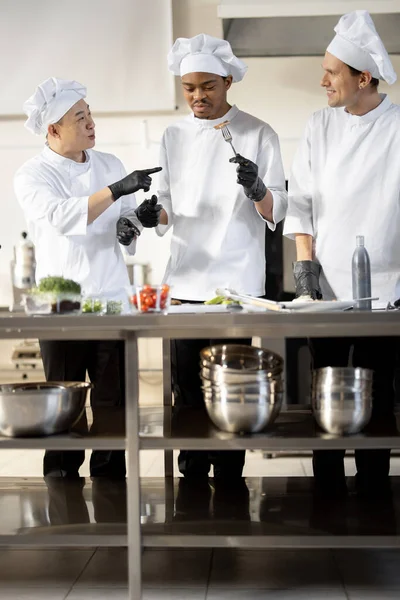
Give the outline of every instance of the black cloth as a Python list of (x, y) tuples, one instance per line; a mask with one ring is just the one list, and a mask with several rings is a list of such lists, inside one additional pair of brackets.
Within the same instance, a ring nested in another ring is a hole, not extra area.
[[(104, 413), (109, 409), (124, 405), (125, 400), (124, 379), (124, 343), (120, 341), (47, 341), (41, 340), (40, 345), (45, 374), (47, 381), (85, 381), (87, 372), (90, 380), (94, 387), (91, 391), (90, 400), (93, 413), (93, 422), (91, 430), (100, 433), (105, 426)], [(50, 474), (65, 477), (76, 477), (85, 457), (84, 449), (74, 451), (46, 451), (44, 458), (44, 477)], [(92, 453), (90, 463), (90, 473), (92, 477), (101, 476), (118, 479), (124, 478), (126, 474), (125, 459), (124, 451), (97, 450)], [(85, 413), (78, 426), (79, 430), (83, 432), (88, 431)]]
[[(186, 339), (176, 340), (171, 340), (171, 357), (172, 385), (175, 406), (179, 407), (188, 406), (195, 408), (204, 407), (204, 401), (201, 387), (200, 368), (200, 351), (207, 346), (218, 344), (230, 343), (251, 345), (251, 339), (200, 339), (190, 340)], [(179, 470), (186, 477), (207, 478), (212, 463), (214, 467), (214, 478), (229, 479), (235, 479), (241, 477), (245, 459), (245, 451), (193, 451), (181, 450), (178, 459)], [(186, 300), (179, 300), (183, 303), (190, 303)]]
[[(343, 367), (348, 366), (349, 356), (352, 349), (352, 366), (372, 369), (374, 373), (373, 384), (373, 407), (371, 421), (364, 430), (371, 432), (377, 431), (383, 426), (387, 429), (396, 431), (396, 424), (394, 416), (394, 378), (397, 359), (398, 338), (382, 337), (365, 337), (363, 338), (315, 338), (310, 341), (310, 347), (313, 359), (313, 365), (315, 369), (328, 366), (335, 367)], [(389, 486), (390, 450), (382, 449), (356, 450), (355, 457), (357, 472), (356, 478), (358, 490), (370, 494), (375, 492), (382, 493)], [(323, 490), (341, 494), (345, 487), (344, 455), (346, 451), (324, 451), (318, 450), (313, 452), (313, 467), (316, 486)]]

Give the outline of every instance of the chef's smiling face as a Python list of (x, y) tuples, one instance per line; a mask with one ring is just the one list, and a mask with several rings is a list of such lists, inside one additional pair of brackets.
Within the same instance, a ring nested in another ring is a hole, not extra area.
[(204, 119), (216, 119), (225, 115), (231, 106), (227, 103), (227, 92), (232, 85), (232, 76), (224, 77), (214, 74), (197, 72), (199, 73), (190, 73), (183, 76), (182, 81), (184, 96), (189, 106), (197, 118)]
[(49, 134), (55, 137), (58, 143), (62, 145), (63, 150), (69, 153), (80, 152), (94, 147), (95, 143), (95, 124), (92, 117), (89, 106), (82, 98), (63, 116), (58, 123), (49, 126)]
[(330, 107), (350, 107), (356, 105), (359, 100), (360, 92), (360, 79), (352, 74), (349, 67), (339, 59), (327, 52), (326, 52), (322, 66), (325, 72), (320, 85), (325, 88), (328, 99), (328, 103)]

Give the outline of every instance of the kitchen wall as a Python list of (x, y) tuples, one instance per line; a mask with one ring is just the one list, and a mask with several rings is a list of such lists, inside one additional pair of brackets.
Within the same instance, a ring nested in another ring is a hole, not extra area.
[[(319, 85), (321, 57), (257, 58), (246, 59), (249, 69), (244, 81), (234, 85), (230, 94), (230, 102), (238, 104), (240, 108), (268, 121), (280, 136), (285, 172), (289, 173), (290, 164), (299, 138), (309, 115), (326, 104), (324, 94)], [(14, 172), (26, 160), (41, 150), (42, 140), (31, 135), (23, 127), (23, 117), (12, 119), (0, 119), (0, 153), (2, 185), (0, 200), (0, 245), (0, 305), (9, 303), (11, 299), (9, 264), (12, 257), (12, 248), (25, 226), (23, 217), (15, 198), (12, 185)], [(97, 123), (97, 149), (119, 155), (128, 170), (157, 166), (159, 141), (164, 130), (168, 125), (188, 112), (181, 94), (178, 81), (176, 81), (177, 97), (177, 110), (173, 112), (157, 113), (140, 113), (108, 116), (96, 115), (96, 106), (92, 107)], [(222, 36), (222, 25), (217, 16), (218, 0), (173, 0), (174, 37), (184, 36), (188, 37), (204, 32), (218, 36)], [(137, 256), (138, 262), (150, 262), (153, 270), (152, 276), (153, 282), (160, 281), (168, 258), (169, 237), (158, 239), (152, 231), (145, 231), (140, 239)], [(153, 88), (153, 94), (163, 94), (152, 74), (152, 57), (148, 55), (148, 86)], [(390, 89), (390, 95), (393, 101), (400, 103), (400, 82)], [(400, 74), (400, 56), (393, 56), (393, 64)], [(388, 87), (382, 84), (382, 91), (386, 92)], [(1, 93), (7, 91), (6, 82)], [(290, 243), (285, 244), (287, 252)]]

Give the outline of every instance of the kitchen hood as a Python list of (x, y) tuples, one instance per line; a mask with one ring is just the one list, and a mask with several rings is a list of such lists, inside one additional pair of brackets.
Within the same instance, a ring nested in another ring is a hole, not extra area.
[[(220, 0), (218, 14), (223, 22), (224, 39), (229, 41), (235, 54), (240, 57), (297, 56), (322, 56), (334, 35), (333, 29), (342, 14), (361, 8), (360, 4), (351, 0), (249, 0)], [(363, 0), (362, 8), (370, 11), (378, 31), (389, 53), (400, 54), (400, 0)]]

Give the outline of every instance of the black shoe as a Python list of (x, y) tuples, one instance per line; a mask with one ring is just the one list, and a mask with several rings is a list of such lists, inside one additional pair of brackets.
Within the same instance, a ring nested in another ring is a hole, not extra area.
[(249, 491), (244, 478), (233, 478), (229, 479), (220, 477), (214, 479), (213, 483), (214, 487), (213, 508), (214, 519), (228, 519), (250, 521), (249, 498)]
[(197, 520), (202, 520), (209, 519), (210, 515), (210, 510), (211, 490), (208, 479), (200, 478), (182, 477), (179, 481), (178, 491), (175, 506), (175, 511), (174, 520), (180, 521)]

